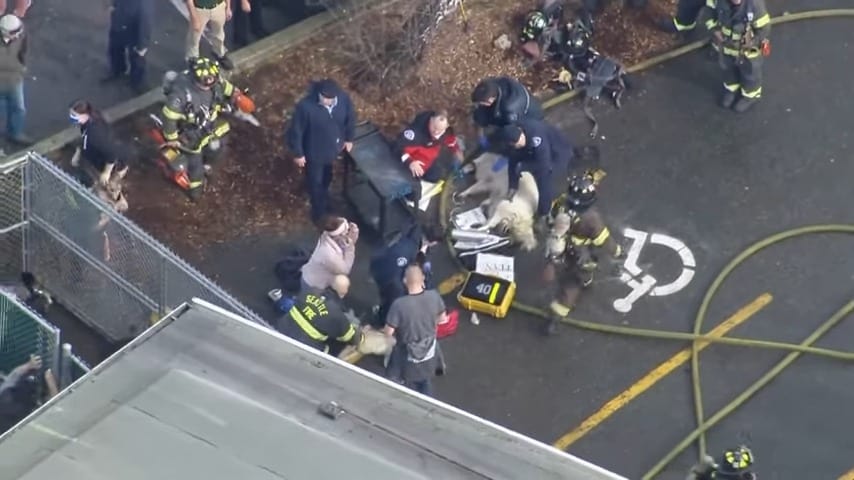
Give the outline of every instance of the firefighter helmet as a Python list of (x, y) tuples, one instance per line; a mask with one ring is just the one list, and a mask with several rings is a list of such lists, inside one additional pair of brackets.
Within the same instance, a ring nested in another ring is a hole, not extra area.
[(726, 450), (722, 455), (719, 464), (720, 473), (744, 473), (748, 472), (754, 461), (753, 453), (747, 446), (738, 446), (738, 447)]
[(208, 87), (213, 86), (219, 78), (220, 70), (217, 62), (205, 57), (201, 57), (193, 60), (190, 66), (190, 74), (194, 81), (199, 84)]
[(548, 25), (548, 20), (543, 12), (538, 10), (527, 13), (525, 25), (522, 30), (520, 37), (521, 42), (528, 42), (537, 40)]
[(11, 14), (7, 14), (0, 17), (0, 35), (2, 38), (3, 42), (7, 44), (21, 36), (24, 28), (23, 23), (19, 17)]
[(566, 196), (566, 204), (568, 209), (576, 211), (581, 211), (591, 206), (596, 201), (596, 185), (592, 175), (586, 173), (579, 175), (574, 175), (569, 180), (569, 185)]

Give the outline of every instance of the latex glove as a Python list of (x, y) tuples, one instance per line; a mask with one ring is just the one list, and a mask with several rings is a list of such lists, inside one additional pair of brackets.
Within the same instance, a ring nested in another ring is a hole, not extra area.
[(81, 149), (77, 148), (74, 153), (71, 159), (71, 166), (75, 168), (79, 166), (81, 155)]
[(489, 143), (488, 139), (485, 135), (481, 135), (478, 139), (479, 146), (483, 149), (487, 149), (489, 147)]
[(512, 200), (516, 193), (516, 189), (509, 189), (506, 197), (507, 199), (512, 201)]

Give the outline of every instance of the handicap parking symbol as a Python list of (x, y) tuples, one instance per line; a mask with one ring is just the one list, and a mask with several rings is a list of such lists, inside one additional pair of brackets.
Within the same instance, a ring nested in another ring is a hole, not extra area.
[[(625, 237), (631, 239), (632, 243), (628, 250), (620, 280), (631, 289), (627, 295), (614, 301), (613, 306), (618, 312), (625, 313), (631, 311), (634, 303), (644, 296), (659, 297), (671, 295), (685, 288), (691, 281), (695, 273), (696, 262), (692, 251), (680, 240), (668, 235), (657, 233), (653, 233), (627, 228), (624, 232)], [(661, 284), (658, 279), (643, 271), (638, 265), (641, 252), (647, 243), (651, 245), (658, 245), (666, 247), (672, 250), (680, 257), (682, 264), (682, 271), (671, 283)]]

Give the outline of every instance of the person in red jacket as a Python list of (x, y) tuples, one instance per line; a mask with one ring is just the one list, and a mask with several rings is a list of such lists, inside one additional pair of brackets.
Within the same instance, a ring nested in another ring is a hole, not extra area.
[[(401, 157), (401, 161), (405, 162), (415, 179), (435, 183), (445, 179), (452, 168), (462, 163), (463, 159), (463, 148), (460, 140), (454, 133), (449, 124), (447, 112), (440, 110), (435, 111), (431, 110), (419, 113), (400, 135), (398, 141), (398, 147)], [(413, 201), (417, 202), (421, 197), (421, 181), (415, 181), (413, 187)]]

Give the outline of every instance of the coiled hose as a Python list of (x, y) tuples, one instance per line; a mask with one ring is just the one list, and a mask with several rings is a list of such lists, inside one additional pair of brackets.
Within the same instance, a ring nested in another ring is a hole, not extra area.
[[(642, 480), (650, 480), (660, 473), (682, 452), (697, 440), (700, 460), (706, 455), (705, 432), (739, 407), (776, 377), (802, 354), (806, 353), (846, 361), (854, 361), (854, 353), (814, 347), (815, 342), (854, 310), (854, 298), (841, 308), (808, 337), (799, 344), (728, 337), (710, 337), (701, 333), (709, 305), (722, 284), (734, 270), (748, 259), (767, 247), (795, 237), (816, 234), (854, 234), (854, 224), (827, 224), (806, 226), (778, 233), (753, 244), (728, 263), (715, 279), (706, 292), (696, 315), (692, 333), (678, 332), (600, 324), (572, 318), (564, 318), (563, 323), (585, 330), (643, 338), (688, 341), (692, 341), (691, 369), (693, 394), (697, 427), (643, 476)], [(724, 344), (755, 348), (786, 350), (790, 352), (778, 363), (758, 380), (710, 418), (706, 419), (703, 405), (698, 351), (703, 342)], [(794, 13), (772, 18), (772, 25), (812, 19), (854, 17), (854, 9), (829, 9)], [(642, 71), (666, 61), (697, 50), (706, 45), (708, 41), (696, 41), (641, 62), (627, 69), (629, 73)], [(446, 182), (449, 187), (444, 189), (439, 200), (439, 212), (441, 225), (447, 230), (454, 179), (452, 175)], [(576, 90), (558, 95), (544, 102), (543, 107), (548, 109), (575, 98), (580, 92)], [(512, 308), (530, 314), (546, 318), (549, 314), (541, 308), (514, 301)], [(455, 252), (450, 238), (445, 239), (450, 252)], [(457, 257), (452, 255), (459, 268), (465, 270)]]

